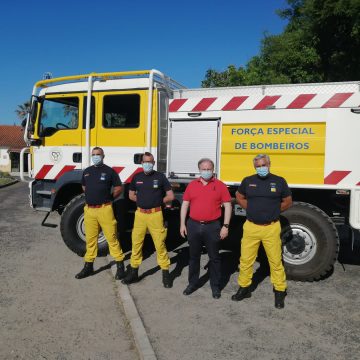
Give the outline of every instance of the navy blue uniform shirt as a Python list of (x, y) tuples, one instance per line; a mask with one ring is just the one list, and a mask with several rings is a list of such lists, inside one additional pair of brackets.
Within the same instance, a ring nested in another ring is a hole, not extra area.
[(121, 181), (118, 174), (110, 167), (104, 164), (100, 166), (91, 166), (85, 169), (83, 173), (82, 180), (82, 185), (85, 186), (85, 200), (88, 205), (100, 205), (112, 201), (113, 199), (112, 192), (111, 194), (112, 187), (121, 186)]
[(280, 216), (281, 200), (286, 197), (291, 196), (291, 192), (285, 179), (274, 174), (270, 174), (263, 179), (256, 174), (245, 178), (244, 178), (237, 191), (241, 194), (244, 195), (247, 200), (247, 207), (246, 211), (248, 220), (259, 224), (272, 222), (278, 220)]
[(137, 206), (144, 209), (149, 209), (162, 206), (164, 197), (167, 191), (171, 190), (171, 186), (168, 180), (164, 174), (153, 170), (150, 174), (146, 174), (143, 172), (137, 173), (133, 178), (130, 185), (130, 190), (136, 191), (137, 201)]

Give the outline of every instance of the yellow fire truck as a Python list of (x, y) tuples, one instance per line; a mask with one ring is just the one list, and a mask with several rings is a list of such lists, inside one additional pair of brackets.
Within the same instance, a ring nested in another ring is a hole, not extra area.
[[(68, 247), (79, 255), (83, 255), (85, 250), (83, 215), (84, 198), (81, 188), (82, 170), (90, 165), (90, 151), (95, 145), (104, 148), (107, 165), (112, 166), (125, 184), (129, 183), (133, 175), (141, 170), (140, 163), (142, 153), (147, 150), (154, 154), (158, 171), (164, 172), (173, 184), (179, 202), (188, 182), (198, 176), (197, 162), (202, 156), (214, 159), (216, 176), (226, 183), (233, 194), (243, 177), (253, 173), (252, 159), (256, 154), (265, 153), (271, 156), (273, 172), (286, 178), (292, 190), (295, 204), (282, 215), (283, 256), (288, 278), (300, 280), (317, 280), (329, 271), (335, 262), (339, 247), (337, 224), (348, 224), (354, 232), (360, 230), (360, 168), (358, 158), (360, 146), (357, 136), (360, 132), (360, 82), (257, 86), (222, 88), (188, 89), (157, 70), (108, 73), (96, 73), (43, 80), (35, 84), (32, 96), (32, 106), (26, 123), (25, 140), (30, 148), (30, 203), (33, 208), (46, 213), (43, 225), (51, 212), (56, 211), (61, 215), (61, 234)], [(99, 236), (99, 254), (107, 254), (107, 242)], [(234, 216), (245, 216), (244, 210), (235, 205)], [(28, 148), (22, 150), (22, 159)]]

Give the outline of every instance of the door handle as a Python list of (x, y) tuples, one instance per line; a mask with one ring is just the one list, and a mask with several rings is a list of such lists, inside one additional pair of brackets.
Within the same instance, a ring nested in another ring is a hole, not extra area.
[(145, 154), (142, 153), (135, 153), (134, 156), (134, 164), (141, 164), (143, 155)]
[(78, 152), (74, 153), (73, 154), (73, 162), (76, 163), (81, 163), (82, 161), (82, 153)]

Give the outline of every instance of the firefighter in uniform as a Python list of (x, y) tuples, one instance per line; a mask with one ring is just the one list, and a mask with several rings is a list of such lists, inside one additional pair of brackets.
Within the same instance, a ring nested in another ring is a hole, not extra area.
[(93, 263), (97, 255), (98, 247), (98, 236), (101, 227), (109, 246), (110, 255), (115, 259), (117, 268), (115, 278), (119, 280), (125, 277), (124, 262), (123, 264), (124, 256), (117, 237), (117, 223), (113, 212), (112, 201), (120, 195), (122, 191), (121, 181), (117, 173), (110, 167), (103, 163), (104, 155), (103, 149), (99, 147), (93, 148), (91, 158), (94, 165), (89, 167), (84, 170), (82, 178), (82, 186), (85, 193), (84, 221), (86, 240), (86, 253), (84, 257), (85, 263), (84, 268), (74, 277), (81, 279), (93, 274)]
[[(203, 244), (205, 245), (209, 256), (209, 263), (210, 283), (213, 298), (218, 300), (221, 296), (220, 284), (221, 272), (221, 259), (219, 254), (220, 242), (228, 236), (228, 230), (231, 214), (231, 197), (225, 184), (214, 177), (214, 162), (206, 157), (198, 161), (198, 166), (200, 173), (200, 177), (190, 183), (187, 187), (183, 197), (183, 201), (181, 209), (181, 215), (180, 232), (182, 237), (188, 236), (190, 257), (189, 262), (189, 273), (188, 278), (189, 284), (182, 294), (189, 295), (197, 289), (200, 271), (200, 260)], [(221, 206), (224, 205), (224, 222), (221, 226)], [(185, 224), (186, 216), (190, 205), (190, 212), (187, 224)]]
[(279, 218), (281, 212), (289, 208), (292, 204), (291, 192), (284, 178), (274, 175), (269, 172), (270, 166), (270, 158), (266, 155), (260, 154), (255, 157), (253, 161), (255, 169), (257, 174), (244, 178), (236, 193), (236, 200), (239, 205), (246, 210), (247, 219), (243, 227), (243, 237), (241, 243), (241, 251), (238, 282), (239, 286), (237, 293), (232, 296), (232, 300), (236, 301), (240, 301), (251, 296), (250, 286), (252, 281), (253, 271), (253, 265), (256, 259), (260, 242), (262, 242), (269, 262), (271, 283), (272, 283), (275, 296), (275, 307), (280, 309), (284, 307), (284, 303), (287, 285), (285, 271), (282, 262), (282, 247), (280, 235), (281, 229)]
[(162, 206), (175, 198), (170, 184), (165, 175), (152, 169), (155, 163), (153, 155), (149, 152), (145, 152), (142, 158), (142, 162), (143, 172), (136, 174), (132, 179), (129, 190), (129, 199), (136, 202), (137, 206), (132, 233), (132, 251), (130, 261), (130, 266), (126, 275), (122, 282), (128, 284), (138, 281), (138, 269), (142, 261), (142, 249), (146, 232), (148, 229), (154, 243), (157, 255), (157, 262), (162, 270), (162, 274), (163, 284), (165, 288), (171, 288), (172, 284), (169, 272), (170, 260), (166, 248), (165, 241), (167, 234), (167, 230), (164, 225)]

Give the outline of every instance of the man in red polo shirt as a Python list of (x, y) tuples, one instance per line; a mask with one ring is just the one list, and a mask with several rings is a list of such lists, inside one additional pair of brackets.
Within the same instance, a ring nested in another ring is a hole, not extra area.
[[(214, 177), (214, 165), (213, 161), (207, 158), (203, 158), (198, 163), (200, 175), (198, 179), (192, 181), (187, 187), (183, 197), (183, 201), (181, 209), (181, 217), (180, 232), (182, 237), (188, 237), (190, 255), (189, 264), (189, 284), (182, 294), (189, 295), (197, 289), (200, 271), (200, 260), (203, 243), (207, 250), (209, 257), (210, 284), (213, 298), (219, 299), (221, 295), (220, 285), (221, 269), (221, 261), (219, 253), (220, 241), (224, 239), (228, 236), (228, 230), (231, 214), (231, 197), (225, 184)], [(221, 226), (221, 206), (224, 205), (224, 221)], [(186, 225), (185, 222), (189, 206), (191, 211)]]

